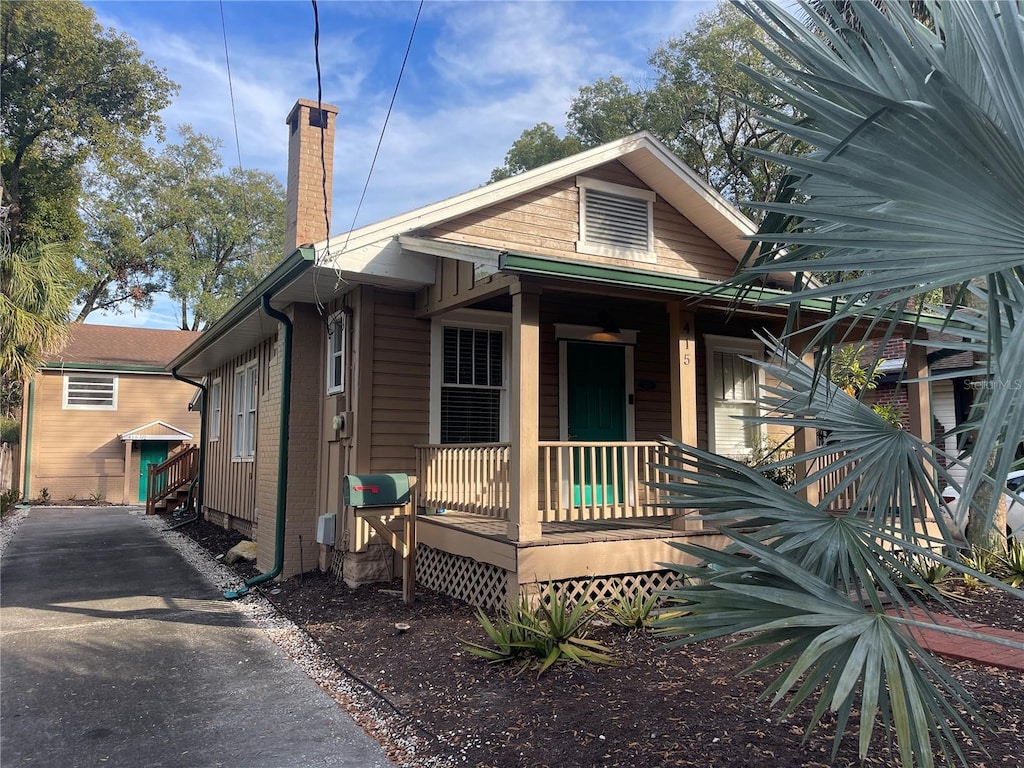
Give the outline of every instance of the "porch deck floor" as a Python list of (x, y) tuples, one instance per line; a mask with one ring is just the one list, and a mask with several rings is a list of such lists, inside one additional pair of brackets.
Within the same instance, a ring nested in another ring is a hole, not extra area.
[(507, 521), (464, 512), (449, 511), (442, 515), (417, 515), (417, 525), (427, 524), (445, 526), (490, 539), (523, 547), (548, 546), (608, 541), (667, 538), (712, 534), (718, 533), (713, 530), (683, 530), (672, 527), (678, 515), (661, 515), (648, 517), (562, 522), (545, 522), (541, 524), (542, 534), (541, 539), (521, 542), (511, 542), (507, 537)]

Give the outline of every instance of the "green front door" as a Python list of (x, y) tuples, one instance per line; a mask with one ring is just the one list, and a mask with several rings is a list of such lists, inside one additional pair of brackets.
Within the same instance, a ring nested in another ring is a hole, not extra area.
[(167, 459), (168, 445), (166, 441), (141, 441), (140, 447), (139, 501), (147, 500), (148, 469), (150, 465), (158, 465)]
[[(566, 342), (568, 439), (572, 441), (587, 442), (607, 442), (626, 441), (627, 435), (625, 369), (625, 346), (603, 343)], [(573, 450), (573, 505), (611, 504), (623, 500), (623, 452), (618, 449), (617, 472), (613, 465), (612, 452), (581, 448)]]

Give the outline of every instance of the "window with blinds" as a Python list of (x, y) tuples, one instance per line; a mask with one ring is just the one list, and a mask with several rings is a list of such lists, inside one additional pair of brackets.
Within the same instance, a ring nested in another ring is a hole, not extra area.
[(117, 410), (117, 377), (109, 375), (66, 375), (64, 379), (63, 408), (68, 409), (99, 410)]
[(440, 418), (442, 443), (463, 443), (496, 442), (500, 440), (502, 394), (504, 386), (503, 351), (503, 335), (502, 331), (459, 327), (445, 327), (443, 331), (443, 358)]
[(742, 422), (738, 417), (750, 417), (758, 415), (758, 369), (754, 364), (742, 358), (745, 353), (720, 350), (714, 350), (710, 356), (711, 367), (709, 384), (713, 426), (713, 451), (724, 456), (746, 456), (751, 454), (760, 431), (760, 425)]
[(576, 244), (579, 251), (591, 254), (628, 257), (642, 261), (653, 261), (653, 203), (655, 196), (653, 192), (591, 179), (577, 178), (580, 191), (580, 241)]

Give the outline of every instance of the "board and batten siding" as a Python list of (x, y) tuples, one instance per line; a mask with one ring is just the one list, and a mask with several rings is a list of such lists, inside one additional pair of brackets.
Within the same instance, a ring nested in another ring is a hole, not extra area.
[[(118, 436), (152, 421), (160, 420), (193, 434), (195, 443), (199, 438), (199, 414), (188, 411), (188, 404), (195, 391), (193, 387), (162, 373), (145, 374), (135, 373), (68, 371), (74, 375), (112, 375), (118, 378), (116, 410), (63, 409), (64, 373), (46, 370), (36, 377), (31, 429), (31, 452), (28, 497), (37, 499), (45, 488), (50, 499), (56, 500), (97, 498), (114, 503), (137, 503), (138, 475), (139, 471), (138, 442), (134, 446), (129, 468), (129, 498), (124, 498), (125, 474), (125, 445)], [(172, 441), (168, 447), (172, 453), (179, 444)]]
[[(574, 179), (566, 179), (434, 227), (427, 233), (429, 237), (499, 249), (513, 249), (539, 255), (617, 266), (633, 264), (642, 269), (715, 280), (730, 278), (737, 267), (735, 260), (691, 222), (660, 197), (654, 202), (653, 215), (655, 263), (641, 263), (622, 259), (577, 253), (576, 243), (579, 238), (579, 192)], [(588, 172), (585, 177), (646, 190), (647, 186), (621, 163), (614, 161)]]
[[(256, 535), (252, 528), (257, 523), (256, 500), (256, 461), (235, 461), (232, 456), (234, 399), (234, 377), (237, 369), (256, 360), (258, 372), (257, 404), (263, 404), (269, 387), (270, 363), (276, 340), (274, 337), (249, 350), (209, 374), (209, 382), (219, 378), (222, 386), (219, 439), (208, 441), (206, 459), (204, 501), (208, 511), (229, 517), (217, 520), (223, 524), (229, 521), (248, 535)], [(257, 452), (261, 431), (259, 425), (268, 415), (257, 409)], [(244, 524), (237, 525), (236, 520)]]

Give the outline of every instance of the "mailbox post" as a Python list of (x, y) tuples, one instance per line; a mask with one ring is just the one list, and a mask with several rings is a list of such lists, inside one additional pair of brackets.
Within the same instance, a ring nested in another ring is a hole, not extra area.
[[(414, 603), (415, 589), (415, 553), (416, 547), (415, 510), (411, 500), (409, 475), (403, 473), (346, 475), (343, 482), (344, 503), (353, 508), (356, 515), (363, 518), (403, 559), (403, 601), (408, 604)], [(396, 515), (403, 516), (403, 530), (401, 535), (387, 526), (383, 518)]]

